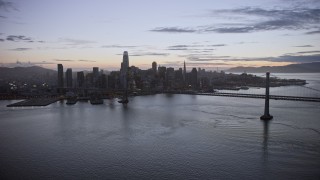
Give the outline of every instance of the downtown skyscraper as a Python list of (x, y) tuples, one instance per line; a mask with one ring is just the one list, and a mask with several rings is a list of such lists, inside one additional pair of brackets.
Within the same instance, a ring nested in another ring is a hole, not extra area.
[(121, 64), (120, 75), (120, 84), (121, 88), (126, 89), (127, 89), (127, 79), (129, 64), (129, 59), (128, 52), (126, 51), (124, 51), (123, 56), (123, 60)]
[(64, 78), (63, 73), (64, 75), (63, 69), (63, 65), (62, 64), (58, 64), (57, 66), (58, 72), (58, 82), (57, 87), (59, 88), (63, 88), (64, 86)]
[(73, 86), (72, 70), (71, 68), (70, 68), (68, 68), (66, 72), (66, 83), (67, 81), (66, 85), (67, 83), (67, 88), (72, 88)]

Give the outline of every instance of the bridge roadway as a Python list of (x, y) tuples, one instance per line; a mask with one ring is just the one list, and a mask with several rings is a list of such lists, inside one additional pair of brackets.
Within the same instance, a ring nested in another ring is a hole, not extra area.
[[(199, 95), (214, 96), (218, 96), (233, 97), (250, 98), (259, 98), (264, 99), (265, 97), (265, 95), (261, 94), (250, 94), (232, 93), (226, 93), (216, 92), (214, 93), (181, 93), (184, 94), (190, 94)], [(271, 95), (268, 97), (271, 99), (278, 100), (282, 100), (299, 101), (317, 102), (320, 102), (320, 98), (318, 97), (307, 97), (289, 96)]]

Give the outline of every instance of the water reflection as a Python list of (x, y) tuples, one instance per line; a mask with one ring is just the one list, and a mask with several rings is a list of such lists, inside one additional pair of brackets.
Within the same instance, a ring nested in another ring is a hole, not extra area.
[(109, 102), (109, 107), (112, 109), (116, 108), (115, 107), (115, 99), (113, 98), (108, 100)]
[(133, 119), (132, 117), (131, 119), (130, 109), (128, 105), (126, 104), (121, 104), (121, 109), (122, 113), (121, 111), (122, 118), (121, 123), (122, 121), (123, 133), (124, 137), (126, 140), (130, 140), (130, 136), (131, 137), (133, 132), (131, 128), (131, 122)]
[(266, 164), (268, 160), (268, 147), (269, 131), (269, 121), (263, 121), (263, 160), (264, 164)]

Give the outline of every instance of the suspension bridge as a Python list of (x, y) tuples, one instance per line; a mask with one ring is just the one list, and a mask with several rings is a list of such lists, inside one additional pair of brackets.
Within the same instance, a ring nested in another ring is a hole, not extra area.
[[(191, 93), (197, 95), (220, 96), (230, 97), (253, 98), (258, 98), (265, 99), (265, 105), (264, 114), (259, 118), (262, 120), (270, 120), (274, 117), (269, 114), (269, 99), (278, 100), (304, 101), (313, 102), (320, 102), (320, 90), (314, 87), (303, 85), (295, 85), (284, 88), (282, 87), (274, 87), (270, 89), (270, 72), (266, 72), (265, 88), (246, 88), (241, 91), (237, 89), (240, 92), (228, 90), (216, 91), (212, 93)], [(280, 77), (274, 76), (276, 79)], [(317, 85), (320, 87), (320, 84)]]
[[(320, 84), (315, 84), (308, 82), (310, 84), (302, 85), (296, 85), (284, 86), (268, 88), (269, 93), (268, 98), (274, 100), (282, 100), (297, 101), (320, 102), (320, 89), (319, 91)], [(256, 98), (265, 99), (266, 97), (266, 88), (254, 87), (248, 87), (246, 88), (242, 88), (244, 89), (239, 88), (235, 90), (216, 90), (212, 93), (205, 93), (195, 92), (197, 93), (191, 92), (192, 93), (185, 92), (182, 94), (191, 94), (211, 96), (237, 97), (242, 98)], [(268, 74), (272, 77), (282, 79), (279, 77), (274, 75)], [(266, 87), (270, 85), (266, 79)], [(265, 74), (263, 75), (259, 75), (262, 77), (266, 76)]]

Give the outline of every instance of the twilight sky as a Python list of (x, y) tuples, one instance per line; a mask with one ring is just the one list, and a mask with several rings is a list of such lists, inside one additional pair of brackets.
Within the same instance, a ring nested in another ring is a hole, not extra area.
[(170, 66), (175, 68), (182, 67), (184, 61), (186, 61), (188, 68), (199, 67), (208, 69), (225, 68), (237, 66), (258, 66), (267, 65), (271, 66), (320, 61), (320, 0), (187, 0), (164, 0), (158, 1), (140, 0), (17, 0), (0, 0), (0, 66), (29, 65), (39, 65), (49, 68), (56, 69), (56, 64), (61, 63), (67, 68), (72, 68), (76, 71), (82, 69), (90, 69), (94, 66), (110, 70), (119, 70), (123, 51), (129, 51), (130, 65), (134, 65), (144, 69), (150, 68), (152, 62), (156, 61), (159, 65)]

